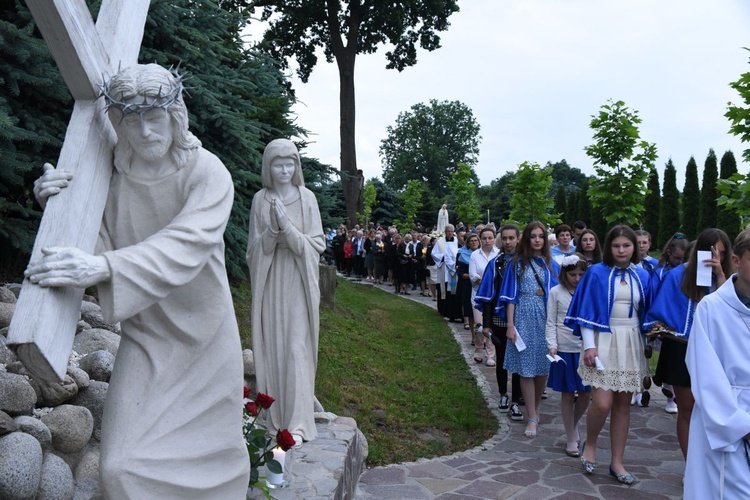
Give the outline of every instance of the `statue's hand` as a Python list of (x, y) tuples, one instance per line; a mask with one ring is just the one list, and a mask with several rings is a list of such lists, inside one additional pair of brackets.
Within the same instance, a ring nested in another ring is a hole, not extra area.
[(71, 286), (81, 288), (85, 288), (109, 279), (111, 275), (106, 259), (102, 256), (94, 256), (74, 247), (49, 247), (41, 249), (43, 255), (40, 260), (30, 263), (24, 274), (31, 282), (46, 287)]
[(279, 226), (279, 230), (284, 231), (288, 224), (288, 220), (287, 216), (286, 209), (283, 203), (278, 201), (272, 207), (275, 212), (276, 220)]
[(56, 169), (52, 164), (45, 163), (43, 167), (43, 174), (34, 182), (33, 193), (40, 205), (44, 208), (48, 197), (59, 193), (63, 188), (67, 187), (69, 182), (74, 175), (70, 172)]
[(269, 216), (270, 220), (270, 224), (271, 230), (275, 232), (279, 230), (279, 226), (277, 218), (275, 209), (276, 201), (274, 198), (271, 203)]

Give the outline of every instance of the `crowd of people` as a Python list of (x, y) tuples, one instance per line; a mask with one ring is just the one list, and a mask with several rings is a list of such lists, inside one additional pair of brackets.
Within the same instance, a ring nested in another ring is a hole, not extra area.
[[(548, 389), (561, 393), (560, 411), (566, 434), (565, 454), (579, 459), (584, 472), (591, 475), (597, 467), (598, 438), (609, 418), (611, 459), (608, 473), (622, 484), (633, 484), (637, 479), (627, 471), (624, 460), (629, 430), (631, 405), (649, 407), (651, 383), (659, 386), (667, 399), (665, 411), (676, 414), (676, 436), (686, 461), (685, 498), (706, 498), (720, 491), (727, 498), (739, 497), (750, 490), (750, 473), (738, 469), (750, 465), (749, 362), (743, 361), (744, 345), (750, 346), (750, 228), (740, 233), (733, 246), (722, 229), (707, 228), (692, 243), (681, 233), (675, 233), (666, 243), (658, 259), (649, 255), (653, 242), (649, 233), (618, 224), (605, 235), (603, 246), (597, 234), (579, 220), (572, 227), (562, 223), (552, 231), (539, 222), (529, 222), (522, 231), (516, 225), (464, 227), (447, 224), (441, 233), (400, 235), (395, 228), (345, 231), (342, 227), (331, 246), (339, 270), (378, 283), (392, 282), (395, 293), (408, 294), (415, 290), (438, 301), (438, 310), (447, 320), (462, 322), (473, 337), (474, 361), (496, 367), (501, 411), (517, 422), (526, 419), (524, 435), (532, 440), (539, 432), (539, 407)], [(651, 375), (648, 362), (654, 351), (660, 351), (655, 373)], [(584, 413), (587, 417), (585, 432), (579, 426)]]

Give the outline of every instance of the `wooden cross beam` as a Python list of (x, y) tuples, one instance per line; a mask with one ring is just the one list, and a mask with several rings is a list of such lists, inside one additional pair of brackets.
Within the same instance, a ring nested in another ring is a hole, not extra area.
[[(68, 126), (57, 167), (75, 173), (70, 186), (48, 200), (32, 253), (32, 261), (42, 257), (41, 249), (50, 246), (73, 246), (90, 253), (94, 252), (105, 206), (112, 169), (112, 156), (116, 135), (104, 111), (104, 99), (98, 99), (99, 87), (105, 75), (113, 75), (120, 66), (125, 67), (136, 63), (150, 0), (104, 0), (95, 24), (84, 0), (25, 0), (75, 101), (73, 113)], [(78, 321), (83, 290), (69, 287), (43, 288), (25, 279), (8, 333), (8, 344), (14, 347), (19, 358), (34, 377), (49, 383), (61, 381), (65, 375)]]

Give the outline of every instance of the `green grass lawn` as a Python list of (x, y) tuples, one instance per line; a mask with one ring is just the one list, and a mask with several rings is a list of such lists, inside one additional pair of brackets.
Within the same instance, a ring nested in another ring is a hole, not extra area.
[[(321, 305), (320, 340), (316, 395), (326, 410), (341, 416), (353, 417), (368, 440), (369, 452), (368, 464), (374, 466), (448, 454), (474, 447), (495, 434), (497, 425), (448, 327), (435, 310), (378, 289), (338, 280), (335, 310)], [(234, 288), (236, 309), (244, 348), (250, 346), (249, 306), (249, 291), (246, 283)]]

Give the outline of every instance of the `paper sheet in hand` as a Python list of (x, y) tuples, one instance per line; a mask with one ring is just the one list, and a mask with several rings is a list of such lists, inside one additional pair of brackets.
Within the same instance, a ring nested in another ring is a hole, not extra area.
[(704, 260), (711, 259), (712, 255), (710, 251), (704, 251), (698, 250), (696, 259), (698, 263), (697, 267), (696, 286), (711, 286), (712, 282), (712, 268), (705, 265)]
[(556, 354), (554, 357), (549, 354), (546, 355), (546, 356), (550, 361), (551, 362), (555, 363), (556, 362), (561, 361), (565, 364), (566, 364), (565, 360), (558, 355)]
[(521, 336), (519, 331), (517, 329), (516, 331), (516, 337), (515, 346), (518, 351), (521, 352), (526, 349), (526, 345)]

